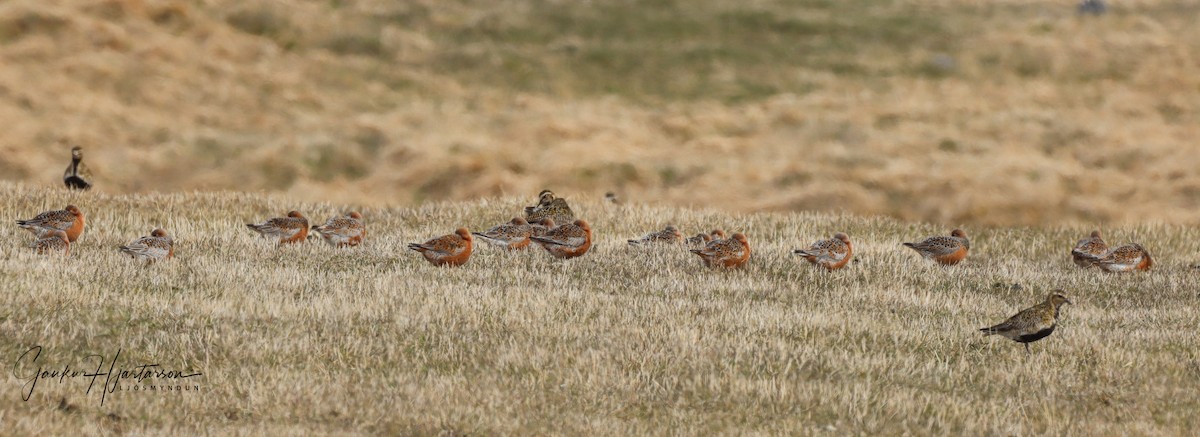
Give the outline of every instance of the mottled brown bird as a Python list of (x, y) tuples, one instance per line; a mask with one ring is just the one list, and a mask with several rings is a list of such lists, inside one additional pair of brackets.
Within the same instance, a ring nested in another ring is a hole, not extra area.
[(454, 233), (434, 238), (420, 244), (416, 243), (409, 244), (408, 248), (419, 252), (432, 264), (436, 266), (460, 266), (468, 262), (472, 252), (473, 242), (472, 234), (465, 228), (458, 228)]
[(1119, 273), (1137, 271), (1146, 271), (1150, 270), (1154, 263), (1152, 257), (1140, 244), (1132, 243), (1111, 250), (1107, 253), (1101, 256), (1088, 255), (1084, 256), (1085, 260), (1106, 272)]
[(802, 256), (810, 263), (823, 267), (830, 271), (836, 270), (842, 268), (851, 260), (853, 251), (851, 242), (847, 234), (838, 231), (832, 238), (823, 240), (818, 240), (806, 249), (796, 249), (794, 253)]
[(1021, 311), (1002, 323), (990, 327), (979, 329), (985, 336), (994, 334), (1003, 336), (1024, 345), (1028, 355), (1030, 352), (1029, 343), (1042, 339), (1050, 335), (1056, 328), (1060, 307), (1064, 304), (1071, 304), (1071, 302), (1065, 295), (1061, 294), (1062, 290), (1055, 290), (1055, 292), (1049, 295), (1044, 302)]
[(704, 248), (689, 250), (701, 257), (703, 264), (710, 267), (726, 267), (731, 268), (743, 266), (750, 259), (751, 251), (747, 237), (741, 233), (735, 233), (730, 239), (716, 239), (706, 244)]
[(145, 260), (149, 264), (159, 260), (169, 259), (173, 257), (173, 239), (169, 237), (166, 231), (160, 228), (152, 231), (150, 236), (139, 238), (118, 248), (124, 253), (138, 260)]
[(65, 232), (70, 243), (77, 241), (84, 231), (86, 222), (85, 216), (77, 206), (68, 205), (62, 210), (56, 210), (43, 212), (31, 219), (25, 220), (18, 220), (17, 223), (20, 227), (33, 233), (40, 238), (46, 236), (49, 231), (60, 230)]
[(1074, 264), (1086, 268), (1095, 266), (1092, 262), (1096, 257), (1102, 257), (1109, 251), (1109, 247), (1103, 239), (1099, 230), (1094, 230), (1089, 237), (1078, 241), (1071, 252)]
[(957, 264), (967, 257), (970, 247), (969, 240), (965, 232), (960, 229), (954, 229), (949, 236), (936, 236), (914, 243), (903, 243), (904, 246), (914, 249), (924, 258), (931, 259), (943, 265), (953, 265)]
[(574, 214), (565, 199), (557, 197), (549, 190), (543, 190), (539, 195), (539, 203), (535, 206), (525, 207), (526, 220), (532, 223), (548, 217), (559, 223), (569, 224), (575, 220)]
[(519, 217), (514, 217), (511, 221), (495, 226), (484, 232), (475, 232), (472, 234), (488, 244), (511, 250), (526, 249), (531, 242), (530, 238), (533, 230), (531, 225), (523, 218)]
[(66, 233), (62, 230), (54, 229), (47, 232), (40, 238), (29, 244), (30, 248), (34, 249), (36, 253), (40, 255), (51, 254), (59, 254), (63, 256), (69, 256), (71, 246)]
[(64, 173), (63, 180), (67, 188), (77, 190), (89, 190), (92, 186), (92, 174), (89, 168), (83, 162), (83, 155), (81, 146), (74, 146), (71, 151), (71, 162)]
[(627, 240), (628, 244), (635, 246), (644, 246), (658, 244), (678, 244), (683, 241), (683, 237), (679, 230), (673, 225), (667, 225), (664, 229), (649, 233), (637, 239), (633, 239)]
[(257, 224), (246, 224), (247, 227), (265, 237), (277, 240), (278, 244), (292, 244), (305, 241), (309, 230), (309, 224), (307, 219), (298, 211), (289, 211), (286, 218), (273, 218)]
[(551, 229), (542, 236), (531, 237), (532, 240), (540, 245), (556, 258), (567, 259), (578, 257), (586, 254), (592, 245), (593, 232), (586, 220), (575, 220), (574, 223), (564, 224)]
[(529, 224), (531, 237), (536, 236), (543, 236), (557, 225), (550, 217), (540, 219), (538, 222)]
[(333, 217), (327, 220), (324, 224), (312, 226), (311, 230), (315, 231), (330, 245), (336, 247), (351, 247), (360, 245), (363, 241), (367, 233), (361, 214), (356, 211), (351, 211), (343, 216)]
[(690, 237), (685, 240), (685, 244), (689, 246), (701, 246), (705, 245), (709, 242), (712, 241), (712, 237), (708, 234), (704, 233), (699, 233), (694, 236)]

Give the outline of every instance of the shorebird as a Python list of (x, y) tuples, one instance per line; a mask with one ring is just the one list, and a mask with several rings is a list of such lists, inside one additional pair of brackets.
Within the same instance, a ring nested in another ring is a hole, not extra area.
[(605, 198), (606, 202), (615, 205), (620, 205), (624, 202), (620, 199), (615, 192), (610, 191), (605, 193)]
[(806, 249), (795, 249), (794, 253), (802, 256), (810, 263), (823, 267), (830, 271), (836, 270), (845, 266), (852, 259), (852, 244), (847, 234), (838, 231), (831, 239), (819, 240), (814, 243)]
[(324, 224), (311, 226), (311, 230), (315, 231), (330, 245), (336, 247), (352, 247), (361, 244), (367, 233), (365, 226), (362, 220), (362, 215), (356, 211), (352, 211), (342, 216), (329, 218)]
[(37, 254), (41, 255), (51, 253), (58, 253), (64, 256), (69, 256), (70, 252), (70, 243), (66, 233), (61, 230), (55, 229), (47, 232), (40, 238), (29, 244), (29, 247), (35, 250)]
[(408, 248), (419, 252), (432, 264), (436, 266), (461, 266), (468, 261), (472, 252), (473, 241), (472, 234), (465, 228), (458, 228), (454, 233), (434, 238), (420, 244), (416, 243), (409, 244)]
[(309, 230), (308, 220), (298, 211), (289, 211), (286, 218), (273, 218), (257, 224), (246, 224), (247, 227), (265, 237), (277, 239), (278, 244), (291, 244), (305, 241)]
[(544, 236), (549, 230), (554, 228), (556, 225), (553, 219), (547, 217), (540, 220), (538, 222), (529, 224), (531, 237), (536, 236)]
[(1088, 238), (1079, 240), (1072, 250), (1071, 253), (1074, 263), (1079, 266), (1085, 268), (1095, 266), (1091, 261), (1096, 257), (1101, 257), (1108, 253), (1109, 247), (1103, 239), (1099, 230), (1094, 230)]
[(949, 237), (945, 236), (935, 236), (916, 243), (903, 243), (903, 245), (912, 248), (925, 258), (932, 259), (943, 265), (955, 265), (967, 257), (970, 247), (969, 241), (965, 232), (960, 229), (954, 229)]
[(44, 237), (49, 231), (60, 230), (65, 232), (69, 241), (73, 243), (78, 240), (85, 228), (85, 216), (75, 205), (68, 205), (62, 210), (56, 210), (43, 212), (31, 219), (25, 220), (18, 220), (17, 223), (20, 227), (29, 231), (40, 237)]
[(990, 327), (979, 329), (985, 336), (996, 334), (1024, 344), (1028, 356), (1030, 352), (1029, 343), (1039, 340), (1048, 336), (1055, 330), (1060, 307), (1064, 303), (1071, 304), (1071, 302), (1065, 295), (1061, 294), (1062, 290), (1055, 290), (1044, 302), (1021, 311), (1004, 322)]
[(67, 188), (78, 190), (89, 190), (92, 186), (92, 176), (90, 170), (82, 161), (83, 157), (82, 148), (79, 146), (74, 146), (71, 151), (72, 158), (71, 162), (64, 173), (63, 180)]
[(709, 234), (703, 233), (699, 233), (694, 236), (688, 238), (683, 242), (689, 246), (702, 246), (713, 240)]
[(747, 237), (740, 233), (735, 233), (730, 239), (716, 239), (706, 244), (704, 248), (689, 250), (701, 257), (705, 266), (714, 267), (739, 267), (743, 265), (749, 260), (751, 253)]
[(565, 200), (565, 199), (557, 197), (549, 190), (543, 190), (539, 195), (539, 203), (535, 206), (525, 207), (526, 220), (530, 222), (535, 222), (547, 217), (552, 218), (555, 222), (562, 223), (570, 223), (575, 220), (575, 216)]
[(593, 235), (592, 230), (587, 222), (583, 220), (575, 220), (574, 222), (558, 226), (551, 229), (544, 235), (531, 237), (532, 240), (540, 245), (556, 258), (568, 259), (584, 255), (591, 248)]
[(129, 255), (135, 259), (144, 260), (149, 264), (159, 260), (168, 259), (173, 257), (173, 239), (169, 237), (166, 231), (160, 228), (153, 230), (150, 236), (139, 238), (118, 248), (124, 253)]
[(532, 233), (532, 227), (525, 219), (518, 217), (514, 217), (511, 221), (495, 226), (484, 232), (473, 232), (472, 234), (479, 238), (486, 243), (511, 250), (524, 249), (529, 246)]
[(1119, 273), (1135, 271), (1146, 271), (1150, 270), (1154, 263), (1150, 254), (1140, 244), (1132, 243), (1114, 249), (1103, 255), (1098, 256), (1092, 255), (1086, 255), (1085, 259), (1090, 263), (1105, 271), (1113, 273)]
[(642, 246), (654, 244), (678, 244), (683, 241), (683, 237), (679, 230), (673, 225), (668, 225), (662, 230), (649, 233), (637, 239), (633, 239), (627, 240), (628, 244), (635, 246)]

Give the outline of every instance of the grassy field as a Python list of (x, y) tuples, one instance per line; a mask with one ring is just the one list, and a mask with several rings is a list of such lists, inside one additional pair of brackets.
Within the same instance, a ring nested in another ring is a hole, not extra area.
[(1013, 225), (1097, 223), (1120, 226), (1154, 219), (1180, 225), (1200, 221), (1200, 179), (1193, 139), (1200, 138), (1200, 5), (1170, 0), (1115, 1), (1105, 17), (1079, 17), (1070, 1), (774, 0), (732, 3), (720, 0), (612, 0), (588, 2), (553, 0), (207, 0), (11, 0), (0, 3), (0, 117), (0, 178), (39, 185), (57, 182), (72, 143), (84, 145), (98, 174), (98, 189), (110, 194), (211, 190), (263, 190), (313, 202), (338, 198), (379, 207), (521, 195), (549, 188), (564, 194), (598, 195), (611, 190), (638, 201), (739, 212), (799, 210), (887, 215), (907, 220)]
[[(589, 255), (564, 263), (539, 250), (507, 254), (483, 246), (463, 269), (435, 269), (403, 246), (463, 225), (478, 229), (509, 218), (531, 199), (504, 198), (363, 211), (372, 237), (366, 247), (337, 251), (321, 243), (279, 248), (254, 236), (243, 224), (295, 208), (321, 219), (349, 208), (339, 204), (294, 202), (282, 197), (227, 193), (133, 195), (79, 194), (0, 182), (0, 210), (7, 221), (73, 202), (88, 214), (90, 226), (68, 260), (34, 256), (21, 246), (30, 236), (9, 222), (0, 231), (0, 355), (6, 364), (0, 386), (0, 434), (136, 433), (140, 434), (235, 433), (562, 435), (597, 434), (848, 434), (1093, 435), (1188, 434), (1200, 426), (1200, 296), (1195, 288), (1200, 236), (1194, 227), (1146, 225), (1105, 229), (1111, 242), (1139, 241), (1160, 260), (1153, 272), (1120, 276), (1081, 270), (1071, 264), (1067, 251), (1089, 227), (967, 227), (974, 251), (963, 265), (945, 269), (924, 261), (899, 244), (949, 229), (887, 218), (815, 213), (762, 213), (743, 215), (637, 204), (613, 207), (594, 198), (570, 198), (581, 216), (590, 220), (599, 242)], [(118, 367), (149, 363), (204, 375), (191, 379), (202, 391), (169, 393), (115, 392), (103, 400), (81, 380), (41, 381), (29, 402), (20, 400), (22, 381), (9, 366), (32, 345), (44, 346), (40, 364), (87, 364), (87, 355), (123, 353)], [(717, 227), (748, 233), (756, 255), (743, 271), (709, 271), (682, 249), (632, 250), (623, 241), (668, 223), (692, 233)], [(1065, 308), (1059, 330), (1026, 355), (1020, 345), (976, 332), (1042, 299), (1052, 288), (1063, 288), (1076, 304)], [(809, 267), (788, 252), (838, 230), (852, 235), (859, 261), (832, 275)], [(146, 268), (121, 255), (115, 247), (160, 225), (177, 240), (177, 259)]]

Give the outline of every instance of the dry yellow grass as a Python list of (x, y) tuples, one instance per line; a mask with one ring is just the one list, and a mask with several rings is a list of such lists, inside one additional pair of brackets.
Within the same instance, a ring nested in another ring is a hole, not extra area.
[(813, 210), (881, 214), (912, 220), (995, 224), (1193, 222), (1200, 218), (1197, 162), (1200, 38), (1195, 5), (1169, 1), (1119, 2), (1103, 17), (1076, 17), (1069, 1), (766, 1), (735, 5), (716, 0), (643, 2), (497, 1), (335, 1), (11, 0), (0, 5), (0, 178), (39, 185), (56, 183), (72, 143), (84, 144), (99, 175), (99, 190), (114, 194), (217, 189), (266, 190), (312, 201), (336, 198), (378, 206), (534, 193), (548, 187), (568, 196), (618, 190), (625, 198), (741, 211)]
[[(592, 223), (598, 242), (592, 253), (565, 263), (538, 251), (509, 254), (483, 246), (463, 269), (434, 269), (403, 245), (465, 225), (478, 229), (516, 215), (529, 199), (505, 198), (363, 211), (372, 236), (365, 247), (338, 251), (318, 242), (279, 249), (245, 229), (243, 223), (296, 208), (317, 219), (341, 212), (349, 206), (234, 193), (128, 195), (84, 194), (0, 182), (0, 213), (7, 220), (74, 202), (89, 213), (91, 226), (66, 261), (35, 256), (20, 246), (30, 236), (10, 223), (0, 228), (0, 354), (7, 364), (0, 378), (0, 435), (128, 432), (138, 434), (462, 434), (495, 435), (770, 434), (1159, 435), (1192, 433), (1200, 423), (1199, 295), (1195, 289), (1198, 233), (1193, 226), (1143, 225), (1105, 229), (1110, 242), (1140, 241), (1158, 257), (1159, 265), (1147, 274), (1107, 275), (1074, 267), (1067, 251), (1087, 227), (1022, 228), (971, 227), (973, 255), (955, 269), (933, 266), (899, 244), (947, 228), (881, 218), (815, 213), (733, 214), (637, 204), (616, 208), (595, 198), (571, 198), (578, 213)], [(84, 394), (86, 383), (42, 381), (28, 403), (18, 396), (22, 382), (9, 366), (32, 345), (44, 345), (42, 363), (64, 365), (123, 348), (124, 365), (153, 361), (171, 369), (202, 372), (200, 393), (113, 393), (100, 405), (98, 393)], [(745, 271), (711, 272), (684, 250), (632, 251), (623, 240), (671, 222), (689, 233), (719, 227), (749, 234), (756, 254)], [(1072, 299), (1052, 337), (1034, 344), (1031, 358), (1019, 345), (976, 332), (1043, 298), (1046, 291), (1061, 286)], [(843, 230), (855, 240), (858, 262), (832, 274), (807, 265), (789, 250)], [(120, 254), (116, 246), (162, 225), (177, 238), (177, 259), (147, 268)]]

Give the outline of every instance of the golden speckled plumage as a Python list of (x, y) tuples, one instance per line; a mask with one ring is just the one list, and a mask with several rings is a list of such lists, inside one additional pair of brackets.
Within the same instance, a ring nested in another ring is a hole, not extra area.
[(550, 190), (544, 190), (539, 195), (539, 201), (537, 205), (525, 208), (526, 220), (531, 223), (539, 221), (544, 218), (550, 218), (559, 223), (569, 224), (575, 220), (575, 216), (565, 199), (557, 197)]
[(640, 246), (656, 244), (678, 244), (683, 241), (683, 237), (680, 231), (673, 225), (667, 225), (664, 229), (649, 233), (637, 239), (633, 239), (627, 240), (628, 244), (635, 246)]
[(1024, 344), (1028, 355), (1029, 351), (1029, 343), (1037, 341), (1050, 335), (1056, 328), (1060, 307), (1064, 304), (1071, 304), (1070, 300), (1057, 289), (1041, 303), (1032, 307), (1023, 310), (1001, 323), (990, 327), (979, 329), (985, 336), (994, 334), (1003, 336), (1017, 342)]

